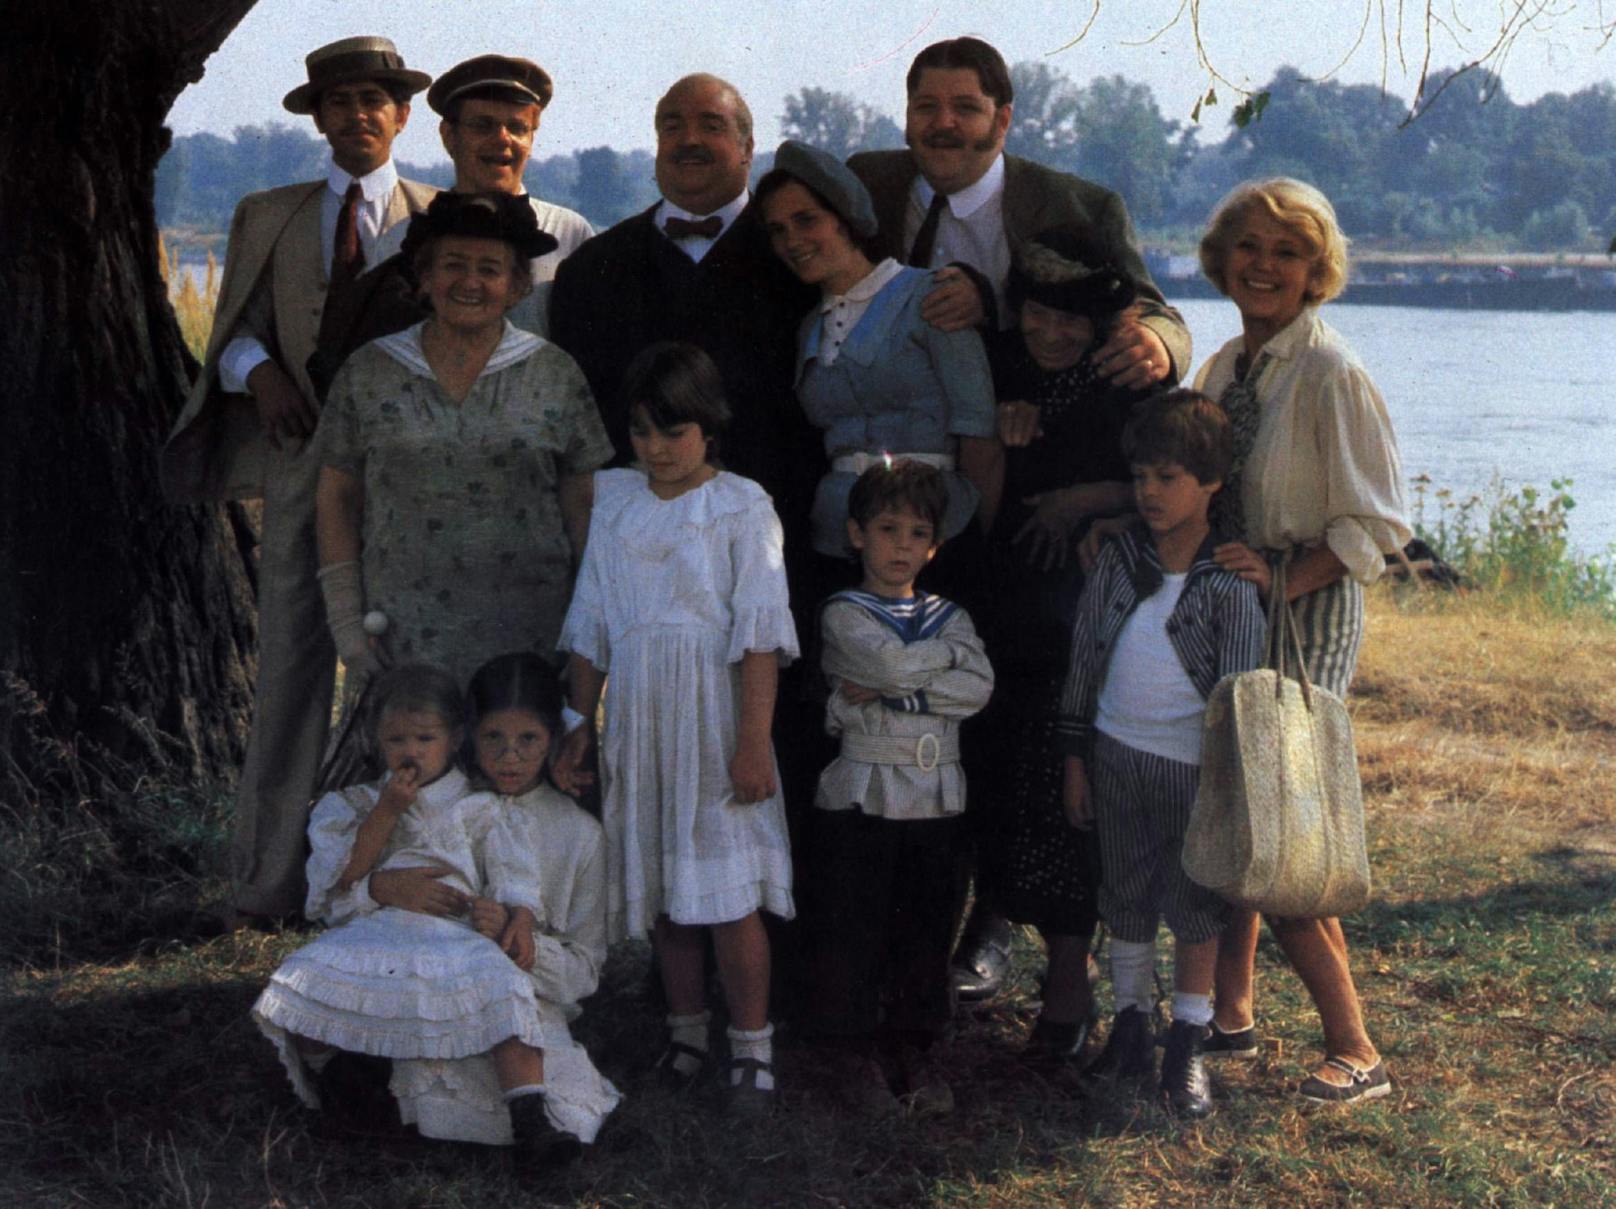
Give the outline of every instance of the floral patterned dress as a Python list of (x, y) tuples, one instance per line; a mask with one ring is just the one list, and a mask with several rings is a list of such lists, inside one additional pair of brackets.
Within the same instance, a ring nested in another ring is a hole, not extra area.
[(421, 351), (422, 324), (364, 346), (348, 360), (335, 378), (319, 430), (322, 464), (348, 471), (363, 483), (362, 569), (367, 609), (382, 611), (390, 619), (385, 644), (393, 661), (437, 663), (463, 682), (484, 660), (508, 650), (530, 649), (552, 657), (572, 588), (572, 550), (562, 523), (558, 487), (563, 476), (592, 472), (610, 460), (612, 449), (586, 381), (573, 360), (553, 344), (507, 324), (503, 338), (464, 400), (457, 403), (438, 385)]

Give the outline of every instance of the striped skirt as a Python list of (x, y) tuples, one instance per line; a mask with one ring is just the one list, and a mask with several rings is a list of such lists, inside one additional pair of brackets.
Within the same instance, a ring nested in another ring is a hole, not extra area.
[(1354, 675), (1364, 632), (1364, 600), (1362, 586), (1348, 575), (1334, 582), (1294, 600), (1291, 606), (1309, 679), (1344, 700)]

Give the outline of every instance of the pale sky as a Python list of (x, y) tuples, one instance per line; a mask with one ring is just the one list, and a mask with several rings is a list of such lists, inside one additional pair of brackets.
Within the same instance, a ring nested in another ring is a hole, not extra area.
[[(697, 0), (656, 4), (609, 0), (259, 0), (169, 115), (176, 134), (210, 131), (227, 136), (237, 125), (308, 121), (282, 111), (280, 97), (306, 78), (302, 59), (308, 50), (341, 37), (379, 32), (393, 38), (409, 65), (435, 74), (472, 55), (494, 51), (533, 57), (555, 77), (557, 95), (545, 115), (536, 158), (606, 143), (622, 150), (650, 146), (653, 104), (671, 81), (691, 70), (711, 71), (732, 80), (752, 105), (761, 150), (776, 145), (784, 96), (811, 85), (852, 94), (902, 122), (904, 73), (915, 52), (932, 41), (972, 32), (996, 44), (1009, 62), (1043, 59), (1081, 83), (1099, 75), (1121, 74), (1150, 85), (1165, 116), (1184, 122), (1209, 81), (1196, 59), (1186, 14), (1175, 29), (1150, 40), (1180, 10), (1180, 0), (977, 0), (814, 0)], [(1216, 67), (1237, 83), (1259, 86), (1283, 63), (1314, 76), (1328, 72), (1351, 52), (1367, 10), (1370, 22), (1359, 47), (1335, 78), (1350, 83), (1380, 83), (1406, 101), (1425, 48), (1415, 0), (1201, 0), (1203, 31)], [(1616, 45), (1599, 49), (1600, 0), (1542, 0), (1561, 15), (1518, 38), (1502, 68), (1507, 91), (1523, 103), (1549, 91), (1572, 91), (1616, 75)], [(1464, 50), (1439, 28), (1430, 58), (1435, 67), (1479, 56), (1495, 35), (1501, 0), (1437, 0), (1437, 11), (1454, 31), (1465, 21)], [(444, 159), (434, 116), (421, 98), (394, 155), (426, 164)], [(1220, 85), (1220, 106), (1202, 112), (1203, 138), (1222, 138), (1232, 98)], [(1394, 24), (1399, 6), (1409, 11), (1400, 62), (1392, 24), (1383, 57), (1380, 17)], [(1065, 50), (1096, 8), (1099, 15), (1083, 41)], [(1606, 21), (1616, 20), (1616, 0), (1605, 0)]]

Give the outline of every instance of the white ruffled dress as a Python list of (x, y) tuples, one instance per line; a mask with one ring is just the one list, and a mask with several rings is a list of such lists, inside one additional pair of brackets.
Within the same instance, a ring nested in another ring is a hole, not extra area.
[(741, 658), (748, 652), (776, 652), (783, 664), (799, 655), (784, 576), (781, 527), (768, 496), (757, 483), (726, 472), (669, 501), (655, 496), (642, 470), (620, 469), (597, 472), (589, 540), (560, 645), (608, 673), (602, 746), (603, 814), (607, 846), (607, 923), (610, 939), (646, 934), (663, 912), (680, 925), (731, 922), (761, 908), (786, 919), (794, 915), (789, 844), (781, 795), (751, 805), (734, 802), (729, 765), (736, 749)]
[[(444, 884), (533, 911), (541, 926), (539, 956), (530, 975), (466, 921), (380, 906), (370, 898), (368, 876), (345, 894), (336, 889), (360, 823), (374, 807), (386, 779), (325, 795), (311, 816), (306, 914), (333, 926), (284, 961), (253, 1007), (253, 1018), (278, 1051), (299, 1097), (312, 1108), (320, 1105), (311, 1075), (292, 1042), (292, 1034), (394, 1060), (391, 1087), (403, 1119), (428, 1137), (496, 1144), (511, 1143), (510, 1123), (488, 1050), (512, 1035), (545, 1052), (547, 1110), (553, 1123), (589, 1143), (620, 1098), (566, 1028), (578, 998), (592, 990), (604, 952), (598, 929), (545, 937), (545, 931), (578, 927), (579, 914), (599, 916), (599, 890), (592, 905), (572, 902), (592, 892), (577, 884), (590, 868), (572, 857), (543, 859), (549, 846), (571, 846), (582, 828), (553, 803), (504, 798), (470, 791), (464, 775), (454, 770), (420, 791), (416, 802), (400, 819), (376, 867), (379, 871), (442, 864), (453, 869)], [(556, 840), (544, 836), (543, 819), (562, 819)]]

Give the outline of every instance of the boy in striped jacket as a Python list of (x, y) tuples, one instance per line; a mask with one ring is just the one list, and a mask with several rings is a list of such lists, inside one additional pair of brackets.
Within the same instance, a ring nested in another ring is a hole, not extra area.
[(1184, 875), (1179, 858), (1198, 783), (1202, 723), (1206, 700), (1219, 678), (1262, 665), (1267, 621), (1255, 587), (1215, 563), (1207, 507), (1229, 473), (1233, 449), (1229, 421), (1219, 405), (1194, 391), (1177, 390), (1140, 403), (1123, 435), (1142, 523), (1112, 538), (1102, 549), (1077, 608), (1059, 729), (1066, 756), (1063, 806), (1073, 827), (1098, 829), (1102, 868), (1099, 909), (1111, 933), (1111, 966), (1117, 1012), (1105, 1046), (1090, 1074), (1146, 1078), (1154, 1072), (1153, 985), (1157, 923), (1164, 916), (1175, 941), (1172, 1022), (1161, 1067), (1160, 1090), (1171, 1112), (1204, 1118), (1213, 1108), (1202, 1053), (1212, 1016), (1211, 995), (1217, 940), (1227, 918), (1228, 904)]

